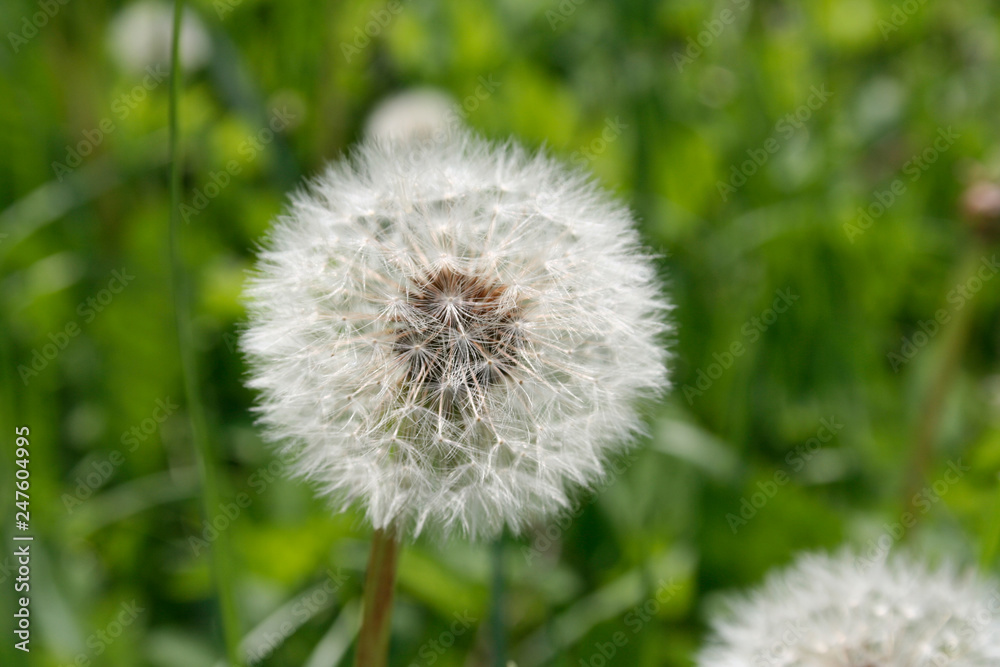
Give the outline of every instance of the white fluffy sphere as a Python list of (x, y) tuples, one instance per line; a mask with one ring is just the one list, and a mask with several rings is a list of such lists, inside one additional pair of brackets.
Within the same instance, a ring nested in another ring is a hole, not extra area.
[(445, 92), (432, 88), (415, 88), (395, 94), (381, 101), (372, 112), (365, 123), (365, 133), (367, 137), (398, 141), (419, 141), (440, 140), (453, 130), (462, 126), (458, 104)]
[[(142, 0), (127, 5), (115, 15), (109, 26), (107, 44), (112, 56), (123, 69), (136, 74), (147, 68), (156, 66), (169, 67), (172, 37), (173, 4), (162, 0)], [(182, 15), (181, 30), (179, 45), (179, 62), (184, 69), (196, 69), (209, 62), (212, 52), (212, 45), (209, 33), (201, 19), (191, 9), (185, 9)]]
[(271, 231), (247, 290), (251, 322), (241, 341), (252, 367), (250, 385), (260, 391), (259, 418), (294, 461), (295, 473), (311, 481), (340, 508), (358, 504), (376, 529), (392, 525), (413, 536), (427, 528), (484, 538), (569, 507), (571, 491), (601, 479), (607, 457), (626, 447), (641, 426), (636, 400), (657, 395), (667, 384), (662, 336), (667, 306), (658, 288), (654, 266), (640, 246), (631, 215), (584, 176), (513, 145), (494, 145), (459, 130), (442, 143), (368, 140), (350, 158), (335, 163), (297, 195)]
[(731, 599), (727, 616), (715, 620), (713, 642), (699, 655), (699, 667), (947, 667), (995, 667), (1000, 664), (1000, 593), (995, 582), (984, 582), (970, 573), (962, 576), (949, 566), (937, 569), (900, 557), (873, 561), (862, 560), (845, 551), (837, 556), (805, 555), (788, 569), (770, 575), (764, 586), (745, 597)]

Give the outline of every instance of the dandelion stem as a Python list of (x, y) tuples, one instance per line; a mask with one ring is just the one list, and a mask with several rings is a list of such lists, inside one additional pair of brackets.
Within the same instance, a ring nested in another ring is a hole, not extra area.
[[(173, 298), (182, 375), (192, 436), (198, 455), (198, 464), (203, 490), (202, 496), (206, 517), (211, 518), (211, 512), (220, 506), (215, 460), (208, 434), (207, 420), (199, 388), (196, 358), (192, 344), (190, 299), (182, 255), (179, 231), (180, 172), (178, 120), (181, 72), (179, 65), (179, 37), (184, 0), (175, 0), (173, 18), (170, 74), (169, 113), (170, 198), (169, 245)], [(228, 537), (224, 531), (219, 531), (218, 538), (210, 549), (212, 567), (219, 603), (228, 664), (237, 667), (242, 664), (239, 652), (239, 629), (230, 574), (229, 546)]]
[[(916, 429), (909, 474), (905, 484), (903, 502), (905, 511), (915, 513), (915, 499), (921, 488), (926, 482), (927, 472), (932, 462), (934, 446), (945, 404), (962, 359), (970, 328), (973, 308), (967, 303), (964, 308), (958, 309), (947, 331), (939, 361), (932, 374), (927, 393), (921, 404)], [(963, 283), (974, 273), (978, 266), (977, 246), (973, 245), (960, 264), (957, 275), (960, 280), (955, 281)]]
[(387, 528), (374, 530), (363, 596), (363, 618), (359, 636), (355, 663), (356, 667), (385, 667), (387, 661), (399, 544), (395, 529), (391, 526)]
[[(981, 558), (981, 566), (984, 571), (993, 569), (995, 566), (995, 562), (1000, 544), (1000, 484), (998, 483), (996, 496), (991, 513), (991, 519), (985, 532), (985, 536), (983, 542), (983, 550)], [(1000, 475), (996, 481), (1000, 482)]]

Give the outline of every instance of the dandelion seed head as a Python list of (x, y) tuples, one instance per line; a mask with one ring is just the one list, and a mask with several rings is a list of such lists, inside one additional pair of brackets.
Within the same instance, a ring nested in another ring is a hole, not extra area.
[[(120, 67), (131, 73), (137, 73), (152, 67), (169, 65), (171, 49), (173, 10), (172, 3), (159, 0), (141, 0), (125, 7), (116, 13), (109, 26), (107, 41), (108, 50)], [(191, 70), (196, 69), (209, 62), (212, 52), (212, 44), (208, 31), (196, 13), (190, 9), (185, 9), (182, 15), (179, 58), (182, 68)]]
[(986, 667), (1000, 664), (1000, 590), (995, 582), (984, 581), (970, 573), (962, 574), (948, 565), (937, 569), (898, 556), (869, 562), (846, 551), (834, 556), (814, 554), (802, 556), (788, 569), (771, 574), (762, 587), (746, 596), (730, 598), (727, 613), (714, 619), (712, 641), (698, 658), (699, 667), (938, 667)]
[(365, 123), (365, 134), (370, 138), (376, 138), (384, 140), (425, 141), (442, 138), (461, 125), (458, 104), (447, 93), (430, 87), (405, 90), (395, 94), (381, 101), (372, 112)]
[(602, 479), (605, 460), (628, 447), (642, 427), (636, 406), (666, 389), (665, 303), (650, 256), (641, 249), (631, 214), (584, 177), (541, 155), (531, 155), (514, 144), (495, 146), (461, 130), (443, 142), (366, 141), (350, 159), (337, 162), (296, 196), (270, 232), (246, 292), (251, 321), (241, 341), (251, 365), (250, 385), (260, 391), (259, 414), (268, 434), (291, 456), (295, 473), (315, 484), (339, 509), (358, 505), (377, 529), (393, 523), (412, 536), (426, 530), (489, 538), (507, 525), (514, 531), (569, 507), (575, 490)]

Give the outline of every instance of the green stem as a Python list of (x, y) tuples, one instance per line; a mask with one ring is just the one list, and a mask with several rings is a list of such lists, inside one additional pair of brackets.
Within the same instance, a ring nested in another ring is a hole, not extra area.
[[(220, 505), (215, 457), (208, 435), (207, 419), (203, 406), (198, 379), (197, 363), (192, 342), (192, 329), (189, 292), (181, 249), (179, 229), (179, 213), (181, 182), (181, 162), (179, 158), (178, 114), (181, 85), (181, 71), (179, 65), (179, 42), (183, 0), (175, 0), (173, 18), (171, 58), (171, 81), (169, 101), (170, 208), (169, 243), (173, 298), (182, 375), (192, 435), (197, 452), (198, 464), (203, 490), (203, 500), (206, 519), (211, 522), (212, 514)], [(217, 590), (227, 657), (230, 665), (237, 666), (242, 664), (239, 648), (240, 631), (234, 600), (228, 535), (220, 530), (217, 539), (210, 550), (212, 569)]]
[[(946, 401), (961, 363), (971, 325), (973, 305), (967, 302), (955, 315), (948, 328), (939, 361), (931, 376), (928, 391), (921, 404), (916, 427), (909, 471), (904, 488), (904, 510), (916, 514), (914, 501), (926, 481), (927, 473), (933, 459), (933, 451)], [(979, 262), (978, 246), (974, 244), (966, 254), (959, 266), (956, 282), (964, 283), (969, 276), (974, 274)]]
[(355, 663), (356, 667), (385, 667), (387, 660), (399, 546), (394, 527), (374, 530), (363, 596), (363, 618), (359, 635)]
[(1000, 474), (997, 474), (997, 483), (998, 481), (996, 496), (987, 525), (983, 541), (983, 550), (981, 555), (980, 564), (982, 570), (987, 571), (995, 567), (998, 553), (1000, 549)]

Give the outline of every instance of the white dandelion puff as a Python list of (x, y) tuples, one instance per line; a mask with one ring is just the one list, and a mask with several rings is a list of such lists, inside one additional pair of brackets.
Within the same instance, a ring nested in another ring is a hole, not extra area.
[(1000, 664), (1000, 593), (996, 582), (984, 581), (971, 572), (963, 574), (948, 566), (934, 569), (916, 561), (895, 557), (864, 563), (847, 551), (836, 556), (806, 554), (785, 570), (770, 575), (764, 586), (747, 596), (730, 599), (726, 616), (714, 620), (714, 637), (698, 658), (699, 667), (969, 667), (995, 667)]
[(434, 88), (416, 88), (394, 94), (381, 101), (370, 114), (365, 124), (365, 135), (370, 138), (378, 138), (397, 141), (419, 141), (440, 140), (455, 129), (463, 126), (459, 112), (459, 107), (455, 100), (446, 93)]
[[(109, 26), (107, 38), (107, 46), (113, 58), (122, 69), (132, 73), (140, 72), (149, 67), (169, 65), (172, 35), (173, 4), (159, 0), (143, 0), (128, 5), (116, 13)], [(179, 58), (181, 66), (188, 70), (197, 69), (209, 61), (212, 53), (211, 39), (207, 29), (194, 11), (185, 8), (182, 16)]]
[(259, 419), (294, 459), (294, 472), (313, 483), (340, 508), (360, 505), (375, 528), (394, 527), (413, 536), (428, 528), (486, 538), (569, 507), (573, 489), (602, 479), (606, 459), (628, 446), (640, 429), (637, 400), (656, 396), (667, 384), (662, 337), (666, 307), (650, 256), (643, 251), (630, 214), (585, 177), (512, 144), (497, 146), (458, 130), (447, 142), (367, 141), (350, 160), (338, 161), (297, 195), (271, 231), (247, 290), (250, 324), (241, 341), (252, 367), (249, 384), (260, 391)]

